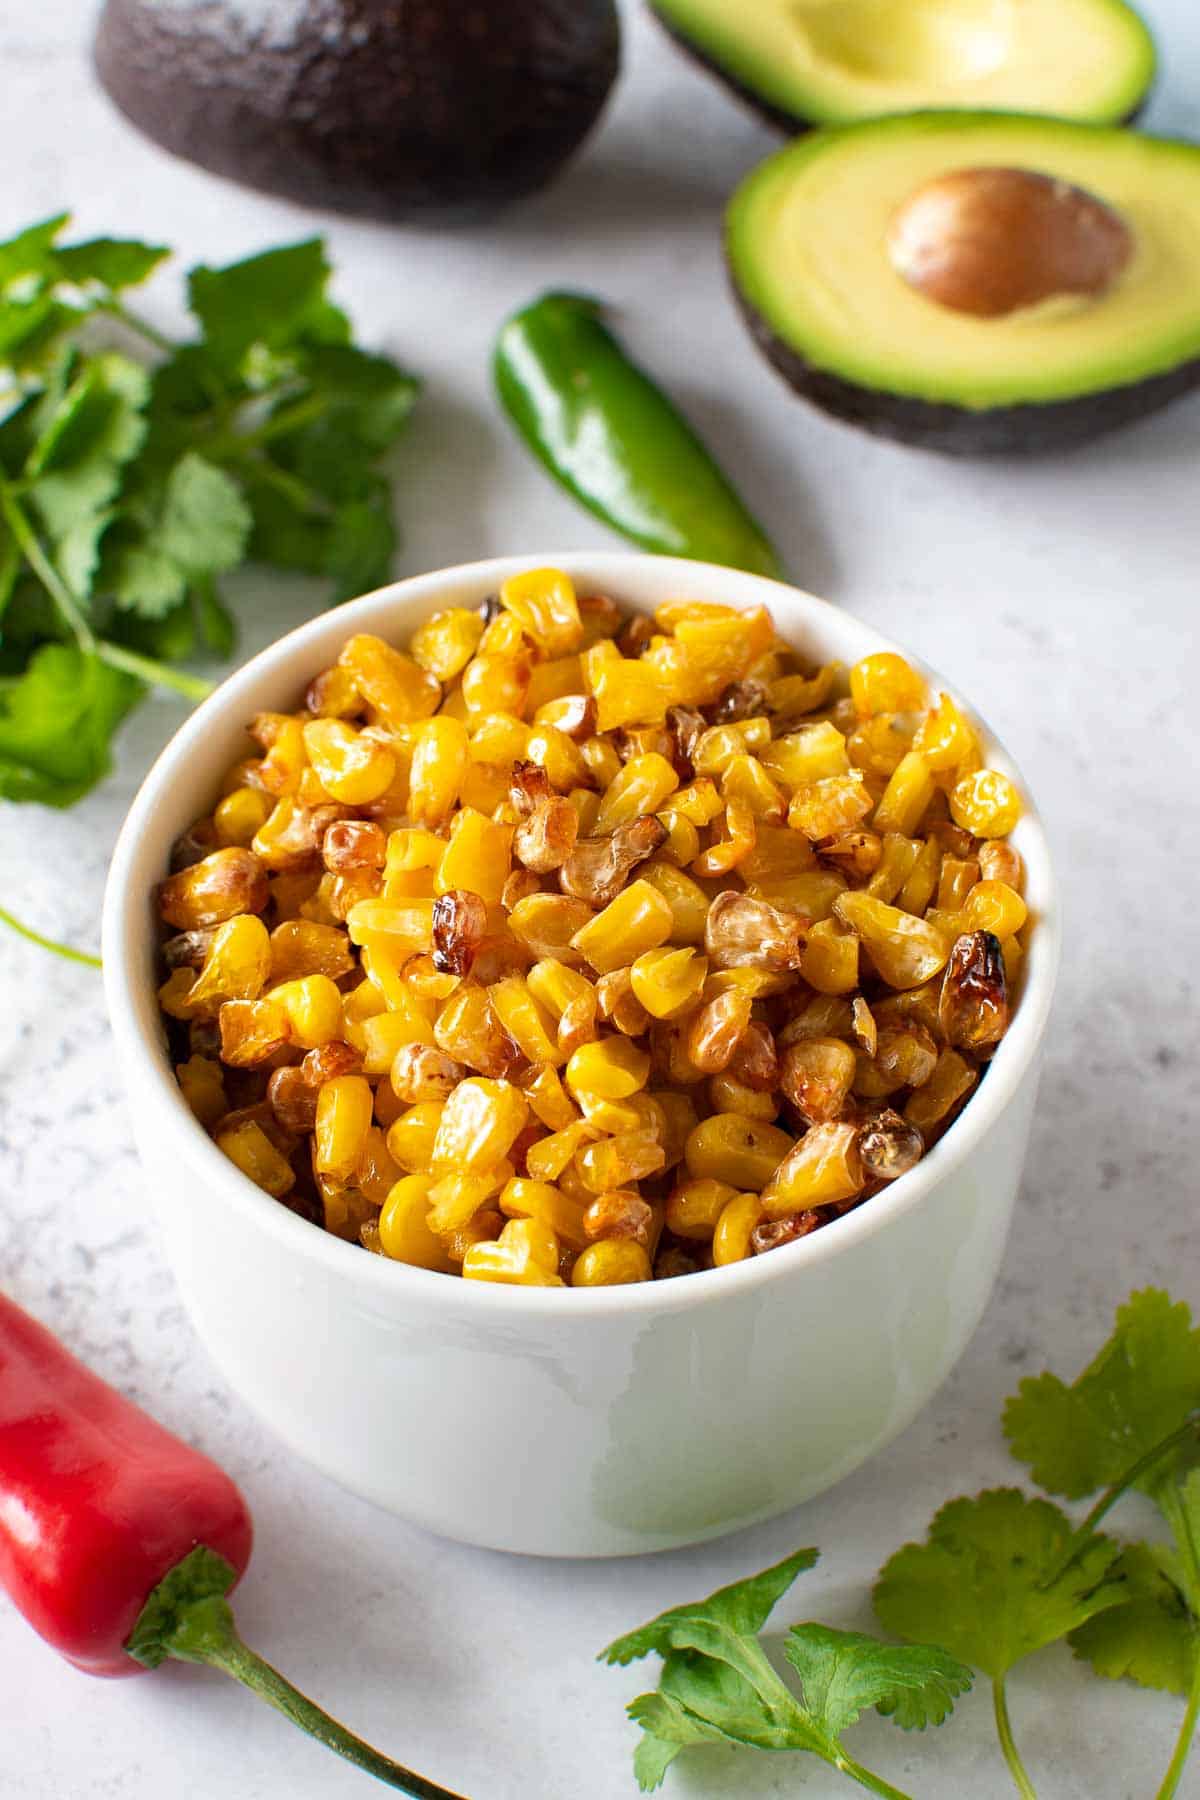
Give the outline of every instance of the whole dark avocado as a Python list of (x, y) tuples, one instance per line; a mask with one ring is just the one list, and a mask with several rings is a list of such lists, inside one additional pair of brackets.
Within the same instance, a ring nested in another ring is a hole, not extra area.
[(619, 69), (620, 32), (615, 0), (106, 0), (94, 43), (95, 65), (104, 88), (127, 118), (162, 147), (226, 178), (308, 205), (384, 220), (462, 220), (483, 216), (547, 184), (580, 144), (597, 119)]

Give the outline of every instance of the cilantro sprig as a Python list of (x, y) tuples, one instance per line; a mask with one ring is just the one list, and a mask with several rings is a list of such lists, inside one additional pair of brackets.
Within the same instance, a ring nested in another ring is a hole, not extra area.
[(871, 1707), (906, 1730), (941, 1724), (973, 1680), (969, 1669), (939, 1648), (891, 1645), (864, 1635), (810, 1623), (792, 1626), (782, 1652), (802, 1682), (799, 1695), (781, 1679), (756, 1637), (775, 1605), (800, 1574), (814, 1567), (818, 1552), (804, 1548), (758, 1575), (719, 1590), (703, 1601), (671, 1610), (610, 1645), (601, 1655), (607, 1663), (623, 1665), (654, 1652), (664, 1659), (657, 1690), (638, 1696), (626, 1710), (643, 1731), (633, 1763), (641, 1791), (657, 1789), (677, 1755), (690, 1744), (719, 1743), (811, 1753), (883, 1800), (907, 1800), (897, 1788), (856, 1760), (841, 1741), (844, 1733)]
[(348, 318), (327, 296), (331, 268), (320, 239), (282, 247), (224, 268), (194, 267), (186, 281), (196, 336), (177, 344), (130, 308), (127, 298), (170, 254), (164, 247), (107, 238), (64, 244), (66, 214), (31, 227), (0, 246), (0, 797), (69, 806), (106, 773), (115, 728), (151, 683), (200, 699), (209, 685), (176, 665), (202, 647), (224, 657), (233, 649), (234, 627), (219, 580), (247, 559), (327, 577), (334, 602), (386, 580), (397, 540), (383, 460), (403, 429), (418, 390), (414, 378), (389, 359), (353, 345)]
[[(873, 1595), (880, 1624), (904, 1645), (812, 1623), (793, 1627), (782, 1651), (803, 1683), (800, 1697), (782, 1680), (757, 1639), (775, 1604), (818, 1554), (810, 1549), (692, 1605), (675, 1608), (609, 1647), (604, 1659), (620, 1664), (656, 1651), (664, 1660), (657, 1691), (639, 1696), (627, 1709), (642, 1731), (633, 1766), (643, 1791), (657, 1787), (680, 1752), (691, 1745), (718, 1743), (813, 1753), (870, 1791), (896, 1800), (899, 1790), (852, 1758), (841, 1736), (871, 1706), (905, 1727), (942, 1723), (977, 1671), (990, 1678), (999, 1743), (1021, 1800), (1037, 1800), (1033, 1783), (1018, 1751), (1009, 1710), (1007, 1676), (1030, 1653), (1063, 1642), (1099, 1675), (1187, 1696), (1179, 1737), (1155, 1800), (1174, 1800), (1200, 1719), (1200, 1335), (1187, 1308), (1156, 1289), (1131, 1295), (1100, 1353), (1072, 1384), (1049, 1372), (1026, 1381), (1006, 1406), (1003, 1425), (1013, 1452), (1045, 1490), (1075, 1502), (1098, 1496), (1079, 1522), (1052, 1501), (1008, 1487), (950, 1501), (937, 1513), (923, 1542), (906, 1544), (885, 1563)], [(1173, 1542), (1122, 1542), (1100, 1532), (1100, 1526), (1131, 1490), (1150, 1498), (1160, 1512)]]

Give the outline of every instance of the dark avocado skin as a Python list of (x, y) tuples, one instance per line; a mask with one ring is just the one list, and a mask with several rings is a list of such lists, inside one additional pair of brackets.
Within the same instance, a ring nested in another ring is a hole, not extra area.
[[(812, 121), (773, 105), (741, 81), (687, 37), (651, 3), (649, 10), (668, 37), (695, 65), (724, 84), (733, 95), (770, 127), (791, 138), (820, 127), (820, 122)], [(1136, 106), (1115, 123), (1119, 125), (1133, 125), (1141, 118), (1152, 96), (1149, 89)]]
[(544, 186), (577, 148), (599, 115), (618, 71), (620, 38), (615, 0), (107, 0), (97, 31), (93, 58), (102, 84), (125, 116), (165, 149), (222, 176), (307, 205), (385, 220), (463, 220), (484, 215)]
[(1054, 453), (1073, 448), (1146, 417), (1200, 387), (1200, 358), (1154, 377), (1062, 401), (1018, 404), (979, 411), (866, 388), (814, 366), (781, 340), (733, 284), (737, 304), (760, 350), (798, 394), (829, 414), (882, 437), (943, 454), (966, 456)]

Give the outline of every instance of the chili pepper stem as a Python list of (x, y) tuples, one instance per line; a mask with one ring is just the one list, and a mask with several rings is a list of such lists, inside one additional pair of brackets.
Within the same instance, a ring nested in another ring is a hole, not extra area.
[(374, 1749), (331, 1717), (240, 1640), (228, 1602), (220, 1595), (209, 1595), (181, 1608), (174, 1627), (164, 1644), (169, 1655), (179, 1660), (203, 1664), (222, 1671), (241, 1683), (322, 1744), (393, 1789), (419, 1800), (463, 1800), (459, 1796), (411, 1771)]

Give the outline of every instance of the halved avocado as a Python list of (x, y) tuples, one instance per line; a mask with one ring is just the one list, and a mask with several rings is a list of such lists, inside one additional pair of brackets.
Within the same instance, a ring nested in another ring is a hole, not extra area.
[(1200, 384), (1200, 146), (1027, 115), (931, 113), (830, 128), (798, 139), (754, 170), (736, 193), (727, 215), (727, 254), (737, 297), (760, 347), (798, 392), (829, 412), (885, 436), (960, 454), (1074, 445), (1155, 410)]
[(652, 0), (653, 9), (670, 34), (773, 122), (792, 132), (799, 125), (839, 123), (929, 108), (1016, 110), (1103, 123), (1125, 122), (1135, 116), (1153, 80), (1156, 50), (1147, 26), (1124, 0)]

